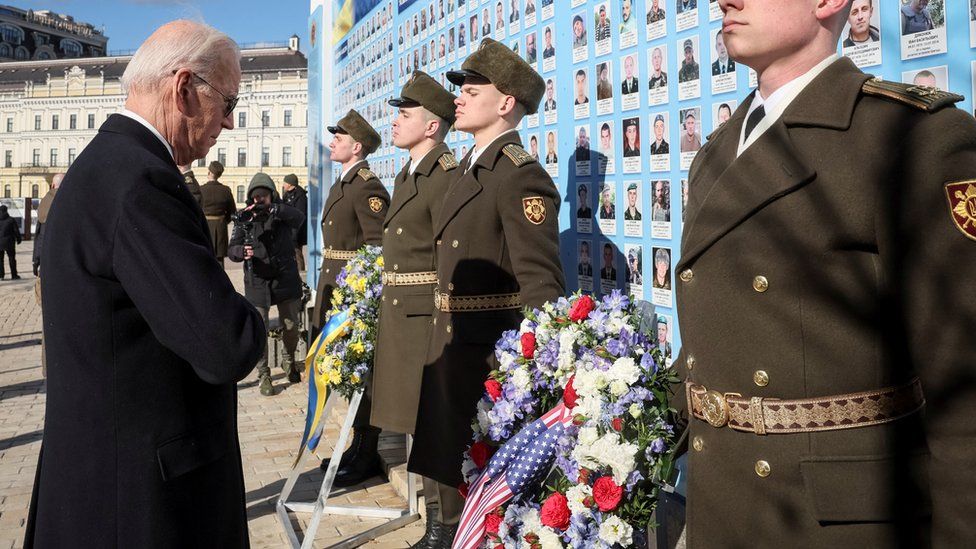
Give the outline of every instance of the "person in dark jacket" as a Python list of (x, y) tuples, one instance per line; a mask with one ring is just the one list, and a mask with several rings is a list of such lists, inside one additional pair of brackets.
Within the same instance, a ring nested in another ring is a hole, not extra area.
[(184, 178), (184, 181), (190, 193), (199, 204), (201, 200), (201, 188), (192, 170), (192, 164), (187, 164), (182, 166), (178, 166)]
[[(260, 172), (253, 176), (248, 190), (247, 207), (238, 213), (234, 231), (228, 247), (228, 257), (235, 262), (246, 261), (244, 273), (245, 296), (259, 311), (267, 325), (271, 306), (276, 305), (283, 329), (284, 356), (283, 365), (290, 383), (299, 382), (301, 378), (294, 356), (299, 336), (299, 316), (301, 312), (302, 287), (294, 252), (293, 234), (305, 221), (305, 214), (282, 202), (277, 195), (273, 181), (267, 174)], [(265, 355), (257, 365), (261, 395), (270, 396), (274, 394), (266, 348)]]
[(37, 226), (34, 240), (33, 257), (32, 255), (33, 271), (35, 277), (39, 276), (40, 259), (43, 246), (43, 239), (45, 231), (44, 227), (47, 221), (47, 217), (59, 186), (64, 177), (64, 173), (58, 173), (53, 176), (49, 192), (42, 198), (37, 211)]
[(26, 549), (54, 549), (68, 547), (136, 547), (147, 549), (195, 547), (247, 548), (249, 544), (237, 416), (237, 383), (252, 371), (268, 340), (260, 314), (236, 290), (211, 252), (207, 226), (177, 166), (205, 156), (223, 128), (230, 129), (241, 76), (239, 48), (228, 36), (199, 22), (173, 21), (156, 30), (132, 57), (121, 80), (127, 92), (124, 111), (110, 116), (73, 163), (48, 216), (42, 262), (44, 338), (47, 355), (45, 422), (24, 541)]
[(19, 245), (22, 241), (19, 227), (15, 219), (8, 215), (7, 205), (0, 205), (0, 280), (4, 279), (5, 275), (3, 265), (3, 257), (6, 253), (11, 273), (11, 279), (21, 279), (17, 272), (15, 245)]
[[(293, 207), (303, 213), (307, 218), (308, 199), (306, 190), (299, 186), (297, 175), (293, 173), (285, 176), (283, 180), (283, 186), (284, 192), (282, 196), (283, 202)], [(305, 254), (303, 249), (307, 242), (307, 220), (295, 232), (294, 240), (295, 246), (295, 256), (299, 267), (299, 271), (304, 272), (306, 268)]]
[(219, 161), (212, 161), (208, 167), (208, 181), (200, 187), (200, 204), (207, 221), (215, 255), (222, 265), (227, 254), (228, 240), (228, 231), (227, 226), (237, 208), (233, 193), (229, 187), (218, 181), (224, 170), (224, 166)]

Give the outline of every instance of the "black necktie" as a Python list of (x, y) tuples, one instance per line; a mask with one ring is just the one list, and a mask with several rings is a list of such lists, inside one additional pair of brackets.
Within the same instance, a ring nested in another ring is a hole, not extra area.
[(764, 117), (765, 115), (765, 110), (763, 105), (761, 105), (751, 113), (747, 119), (745, 127), (745, 135), (744, 140), (748, 140), (751, 133)]

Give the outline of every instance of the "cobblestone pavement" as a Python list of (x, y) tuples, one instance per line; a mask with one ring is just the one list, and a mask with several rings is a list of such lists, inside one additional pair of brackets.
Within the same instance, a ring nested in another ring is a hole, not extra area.
[[(31, 274), (31, 242), (17, 247), (17, 258), (23, 280), (0, 280), (0, 549), (22, 547), (29, 502), (43, 430), (45, 390), (40, 364), (41, 314), (33, 292), (35, 279)], [(254, 548), (287, 547), (287, 540), (273, 508), (295, 457), (304, 422), (307, 392), (304, 384), (288, 385), (281, 370), (274, 371), (274, 382), (280, 392), (271, 398), (259, 396), (255, 372), (239, 384), (239, 425), (246, 489), (246, 500), (251, 542)], [(404, 507), (406, 503), (389, 484), (376, 478), (362, 486), (338, 491), (330, 503), (380, 507)], [(311, 501), (316, 497), (321, 477), (317, 467), (318, 459), (332, 452), (326, 443), (334, 443), (338, 431), (337, 414), (332, 414), (316, 459), (308, 457), (303, 462), (308, 474), (303, 474), (293, 493), (292, 500)], [(326, 516), (319, 528), (315, 546), (324, 547), (381, 523), (374, 519), (365, 520), (352, 517)], [(380, 548), (407, 547), (423, 535), (423, 523), (419, 521), (372, 541), (368, 546)], [(238, 265), (228, 264), (228, 274), (240, 291), (242, 287), (242, 271)], [(386, 454), (402, 454), (402, 448), (385, 438)], [(293, 516), (292, 522), (304, 529), (306, 516)]]

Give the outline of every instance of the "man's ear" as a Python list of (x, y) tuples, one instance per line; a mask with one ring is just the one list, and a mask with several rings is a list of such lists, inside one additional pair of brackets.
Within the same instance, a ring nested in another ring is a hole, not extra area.
[(169, 92), (173, 95), (176, 106), (180, 113), (184, 115), (189, 115), (196, 108), (196, 94), (194, 93), (192, 81), (193, 73), (185, 68), (177, 71), (174, 75)]
[(509, 114), (513, 112), (516, 107), (517, 102), (514, 96), (509, 95), (505, 95), (499, 105), (498, 109), (498, 113), (501, 117)]
[(436, 136), (439, 130), (440, 126), (440, 121), (435, 119), (427, 120), (424, 136), (428, 138), (432, 138)]
[(362, 156), (363, 147), (361, 143), (357, 141), (354, 141), (352, 147), (352, 151), (353, 155), (358, 156)]

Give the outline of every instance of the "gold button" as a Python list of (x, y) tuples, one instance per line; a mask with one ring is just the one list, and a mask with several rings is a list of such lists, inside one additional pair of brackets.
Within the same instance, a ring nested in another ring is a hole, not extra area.
[(399, 236), (399, 234), (402, 234), (403, 230), (401, 226), (399, 229), (398, 227), (396, 232)]
[(454, 287), (453, 283), (449, 283), (448, 286), (448, 290), (453, 291), (454, 289)]
[(454, 240), (452, 243), (452, 247), (457, 248), (459, 246), (459, 242), (458, 240)]
[(767, 386), (769, 382), (769, 378), (767, 373), (763, 370), (758, 370), (754, 372), (753, 379), (754, 383), (759, 387), (763, 387)]
[(686, 283), (691, 282), (694, 276), (693, 270), (689, 269), (684, 269), (679, 275), (680, 279)]
[(436, 242), (436, 243), (438, 246), (442, 245), (442, 240), (438, 239)]
[(395, 271), (398, 270), (398, 264), (394, 264), (393, 267), (393, 268)]
[(331, 220), (330, 221), (329, 219), (328, 224), (330, 227), (333, 223), (333, 221)]
[(326, 269), (325, 273), (326, 271), (326, 273), (330, 273), (330, 269)]
[(693, 438), (693, 442), (692, 444), (695, 451), (702, 451), (704, 444), (704, 443), (701, 437), (697, 436)]
[(433, 320), (433, 324), (436, 325), (437, 323), (437, 318), (434, 318)]
[(764, 460), (758, 460), (755, 464), (755, 471), (758, 476), (762, 478), (765, 478), (769, 476), (771, 472), (770, 464)]
[(449, 333), (453, 332), (452, 331), (452, 328), (449, 324), (446, 328), (446, 332)]
[(382, 296), (381, 299), (382, 301), (386, 301), (386, 296)]
[(696, 361), (694, 357), (689, 355), (686, 361), (686, 365), (689, 370), (693, 369), (696, 363)]
[(388, 233), (389, 229), (388, 228), (384, 228), (384, 234)]
[(753, 283), (753, 287), (756, 292), (762, 293), (768, 291), (769, 284), (767, 278), (761, 275), (759, 275), (754, 278)]
[(392, 303), (393, 303), (394, 306), (398, 305), (398, 299), (393, 299)]

